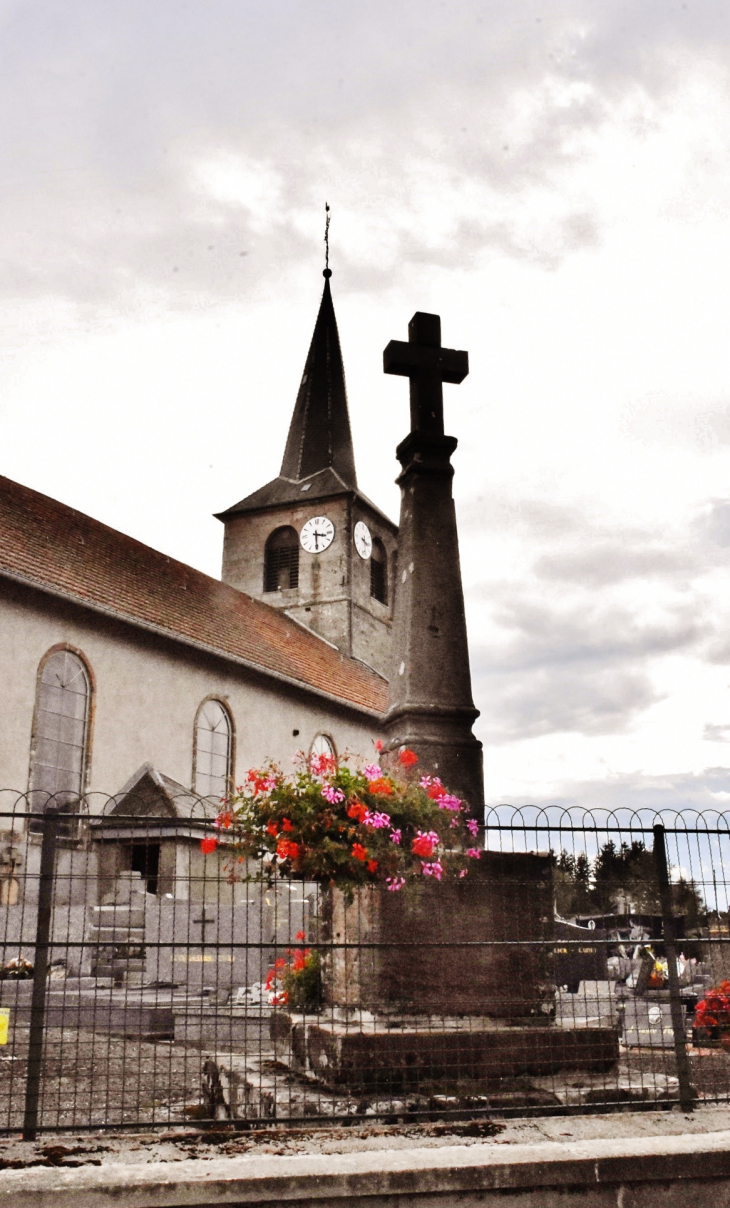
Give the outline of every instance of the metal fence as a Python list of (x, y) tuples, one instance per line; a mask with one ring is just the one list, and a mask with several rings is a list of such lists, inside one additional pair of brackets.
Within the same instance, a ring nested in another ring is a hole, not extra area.
[(54, 803), (0, 795), (0, 1131), (80, 1130), (219, 1121), (241, 1128), (267, 1122), (457, 1119), (478, 1115), (581, 1112), (730, 1100), (730, 983), (728, 888), (730, 814), (664, 815), (502, 808), (489, 810), (474, 876), (458, 882), (428, 880), (394, 893), (373, 886), (348, 894), (334, 886), (281, 878), (274, 863), (242, 861), (223, 840), (207, 855), (200, 842), (211, 834), (216, 805), (190, 797), (137, 799), (135, 813), (119, 813), (117, 799), (96, 798), (56, 813)]

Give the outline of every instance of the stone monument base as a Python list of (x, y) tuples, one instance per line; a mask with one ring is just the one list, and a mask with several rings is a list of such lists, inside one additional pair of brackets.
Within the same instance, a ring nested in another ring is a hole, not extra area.
[(286, 1046), (294, 1067), (314, 1075), (333, 1087), (346, 1087), (349, 1092), (359, 1094), (430, 1094), (438, 1092), (484, 1093), (501, 1088), (504, 1083), (523, 1076), (543, 1077), (572, 1070), (606, 1074), (619, 1060), (618, 1032), (610, 1027), (500, 1026), (488, 1018), (439, 1019), (430, 1029), (404, 1024), (394, 1028), (392, 1020), (375, 1019), (350, 1023), (290, 1015), (288, 1028), (279, 1016), (279, 1053)]

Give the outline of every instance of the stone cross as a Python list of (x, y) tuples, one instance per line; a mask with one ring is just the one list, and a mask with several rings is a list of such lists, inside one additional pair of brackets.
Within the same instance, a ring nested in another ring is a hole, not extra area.
[(395, 591), (389, 700), (384, 726), (386, 767), (403, 745), (415, 750), (424, 773), (439, 775), (450, 789), (465, 800), (477, 818), (483, 811), (484, 792), (481, 744), (471, 731), (478, 712), (473, 702), (455, 512), (452, 495), (453, 468), (450, 459), (458, 444), (454, 437), (443, 435), (443, 382), (461, 383), (468, 373), (468, 353), (441, 348), (440, 316), (417, 312), (409, 323), (409, 342), (391, 341), (383, 352), (384, 372), (410, 378), (411, 430), (395, 451), (403, 469), (397, 480), (402, 490), (398, 546), (399, 571)]
[(468, 352), (441, 348), (440, 316), (416, 311), (408, 326), (409, 342), (391, 341), (383, 352), (383, 367), (386, 374), (405, 376), (410, 379), (411, 431), (433, 436), (444, 436), (442, 382), (460, 384), (469, 373)]

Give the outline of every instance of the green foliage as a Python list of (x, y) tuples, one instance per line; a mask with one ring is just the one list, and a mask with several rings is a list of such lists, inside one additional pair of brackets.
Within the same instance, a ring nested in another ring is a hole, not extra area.
[[(575, 856), (563, 850), (554, 858), (554, 876), (556, 908), (561, 917), (589, 914), (629, 913), (634, 914), (661, 914), (661, 901), (653, 854), (641, 841), (623, 842), (618, 846), (610, 839), (601, 848), (592, 863), (584, 852)], [(680, 877), (671, 887), (672, 902), (675, 914), (684, 916), (688, 928), (698, 927), (703, 907), (701, 896), (693, 882)]]

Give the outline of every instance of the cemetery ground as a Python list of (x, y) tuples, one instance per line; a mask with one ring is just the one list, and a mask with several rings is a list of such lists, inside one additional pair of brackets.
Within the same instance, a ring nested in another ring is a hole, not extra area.
[[(541, 1076), (527, 1073), (498, 1079), (479, 1100), (424, 1086), (421, 1094), (353, 1095), (297, 1067), (285, 1043), (260, 1040), (253, 1050), (160, 1035), (134, 1036), (71, 1026), (46, 1028), (40, 1102), (41, 1148), (57, 1144), (51, 1134), (72, 1133), (82, 1124), (92, 1131), (156, 1129), (199, 1139), (194, 1144), (256, 1145), (256, 1138), (278, 1137), (276, 1144), (287, 1146), (310, 1136), (320, 1138), (327, 1123), (344, 1137), (356, 1138), (364, 1128), (369, 1136), (420, 1135), (483, 1136), (516, 1116), (551, 1114), (575, 1127), (571, 1112), (598, 1113), (613, 1108), (633, 1111), (638, 1121), (664, 1102), (667, 1110), (676, 1106), (678, 1082), (670, 1023), (659, 1008), (629, 1002), (624, 1008), (623, 1034), (618, 1061), (605, 1071), (568, 1069)], [(17, 1020), (0, 1055), (0, 1101), (5, 1106), (3, 1128), (7, 1134), (22, 1128), (28, 1052), (29, 1027)], [(557, 1027), (577, 1028), (615, 1021), (619, 1002), (610, 983), (583, 983), (580, 995), (559, 992)], [(730, 1083), (730, 1053), (722, 1048), (703, 1049), (689, 1046), (689, 1064), (695, 1095), (712, 1111), (711, 1100), (727, 1100)], [(231, 1082), (217, 1082), (217, 1070), (242, 1072), (250, 1089), (231, 1114)], [(203, 1032), (216, 1034), (216, 1008), (208, 1008)], [(229, 1137), (226, 1128), (240, 1130)], [(4, 1149), (13, 1142), (0, 1140)]]

